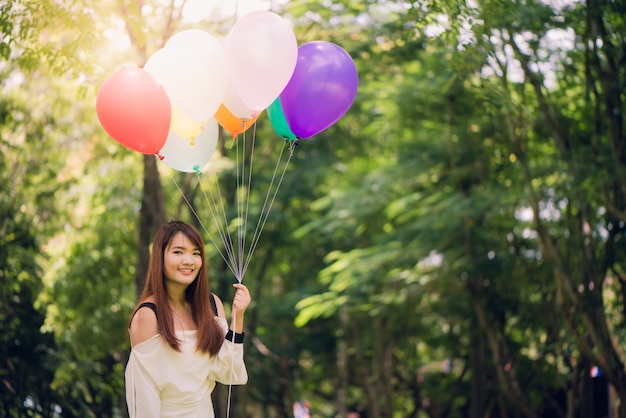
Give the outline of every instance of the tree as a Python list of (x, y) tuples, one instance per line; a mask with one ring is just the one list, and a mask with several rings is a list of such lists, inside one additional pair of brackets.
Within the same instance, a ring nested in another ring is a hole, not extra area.
[[(620, 399), (624, 399), (624, 371), (622, 355), (613, 337), (604, 301), (606, 290), (614, 288), (609, 278), (622, 269), (614, 255), (621, 242), (619, 209), (623, 204), (621, 185), (622, 145), (624, 138), (620, 100), (616, 94), (620, 89), (621, 72), (615, 63), (621, 59), (621, 40), (612, 36), (608, 27), (619, 32), (622, 4), (594, 3), (567, 6), (559, 10), (536, 3), (504, 12), (498, 3), (486, 2), (482, 5), (480, 18), (486, 23), (475, 31), (478, 44), (490, 52), (496, 73), (500, 77), (502, 97), (511, 101), (497, 112), (507, 124), (512, 153), (525, 180), (528, 203), (533, 212), (533, 224), (541, 250), (541, 257), (552, 266), (555, 288), (551, 299), (558, 305), (560, 317), (574, 340), (582, 360), (600, 368), (615, 388)], [(560, 52), (568, 61), (557, 60), (555, 51), (554, 67), (542, 66), (542, 53), (551, 46), (542, 42), (562, 28), (571, 31), (575, 45), (582, 45), (583, 57), (577, 49)], [(534, 151), (545, 144), (549, 139), (559, 163), (548, 167), (537, 166)], [(509, 81), (508, 73), (513, 58), (525, 75), (519, 88)], [(545, 210), (559, 206), (557, 219), (544, 216)], [(540, 111), (528, 119), (525, 109), (534, 105)], [(550, 88), (548, 76), (556, 74), (557, 86)], [(489, 35), (498, 40), (493, 47), (485, 42)], [(523, 32), (536, 34), (532, 39), (522, 37)], [(576, 369), (573, 373), (589, 373), (584, 369)], [(621, 402), (620, 417), (626, 413)]]
[[(70, 58), (73, 47), (45, 36), (48, 24), (62, 22), (68, 11), (56, 4), (47, 2), (25, 2), (11, 1), (0, 7), (0, 24), (3, 29), (0, 52), (4, 63), (1, 78), (4, 94), (0, 106), (0, 125), (2, 154), (0, 165), (3, 189), (1, 202), (2, 214), (0, 269), (2, 273), (0, 316), (3, 326), (2, 361), (2, 411), (12, 416), (33, 415), (46, 417), (58, 414), (60, 400), (51, 387), (59, 353), (51, 332), (43, 329), (46, 306), (37, 299), (44, 286), (44, 267), (47, 261), (45, 245), (63, 221), (65, 211), (56, 199), (69, 185), (59, 161), (67, 160), (67, 146), (72, 142), (61, 140), (71, 129), (61, 115), (69, 108), (68, 101), (44, 95), (39, 96), (40, 91), (57, 92), (68, 86), (63, 79), (51, 84), (41, 83), (41, 75), (73, 71), (79, 72), (85, 68)], [(71, 25), (64, 25), (63, 29), (71, 29)], [(36, 104), (46, 104), (35, 110)]]
[[(546, 28), (567, 26), (586, 34), (568, 17), (596, 11), (575, 4), (560, 11), (540, 4), (504, 5), (498, 1), (460, 9), (455, 2), (427, 3), (415, 7), (399, 26), (415, 25), (420, 31), (414, 42), (425, 41), (433, 30), (442, 29), (441, 39), (448, 43), (437, 48), (432, 40), (430, 54), (445, 63), (452, 56), (451, 74), (439, 68), (430, 74), (447, 74), (449, 83), (422, 85), (410, 78), (397, 97), (400, 119), (379, 101), (376, 109), (386, 109), (384, 120), (393, 120), (405, 128), (410, 151), (407, 159), (415, 169), (412, 175), (406, 166), (384, 167), (395, 179), (376, 190), (388, 190), (396, 186), (403, 196), (378, 198), (392, 202), (385, 213), (391, 218), (381, 242), (399, 241), (401, 249), (394, 257), (385, 258), (379, 241), (350, 243), (357, 248), (338, 253), (324, 283), (330, 289), (325, 295), (313, 296), (302, 303), (302, 321), (321, 315), (338, 315), (340, 304), (357, 300), (351, 294), (364, 285), (363, 277), (380, 276), (389, 288), (389, 272), (404, 271), (401, 289), (409, 289), (414, 277), (436, 277), (440, 284), (434, 294), (456, 295), (455, 308), (465, 307), (464, 316), (474, 318), (471, 327), (459, 330), (465, 345), (454, 353), (469, 362), (472, 379), (471, 417), (514, 410), (527, 416), (540, 416), (546, 402), (560, 403), (557, 392), (568, 387), (570, 404), (555, 407), (564, 414), (586, 409), (583, 382), (589, 371), (576, 357), (591, 355), (596, 350), (615, 360), (618, 381), (621, 368), (604, 315), (603, 291), (614, 289), (604, 269), (590, 268), (600, 276), (590, 281), (569, 272), (589, 271), (587, 258), (596, 256), (600, 243), (580, 253), (596, 239), (606, 244), (610, 255), (621, 240), (599, 230), (619, 234), (615, 220), (603, 220), (607, 207), (620, 205), (600, 203), (598, 210), (587, 206), (598, 199), (597, 188), (587, 186), (617, 179), (607, 175), (606, 161), (620, 161), (606, 154), (590, 167), (582, 157), (612, 148), (589, 149), (587, 138), (601, 138), (602, 128), (597, 135), (572, 133), (572, 125), (584, 131), (586, 110), (571, 114), (572, 95), (583, 91), (584, 62), (572, 48), (569, 63), (582, 64), (551, 67), (552, 73), (564, 76), (559, 88), (548, 93), (536, 70), (541, 68), (539, 42), (518, 46), (522, 33), (535, 33), (538, 40), (546, 34)], [(332, 224), (328, 229), (336, 238), (338, 231), (358, 231), (358, 212), (345, 206), (374, 209), (360, 193), (334, 192), (343, 197), (316, 225)], [(497, 53), (493, 46), (512, 45), (526, 75), (522, 84), (511, 82), (506, 47)], [(386, 58), (411, 56), (404, 35), (392, 33)], [(545, 378), (533, 393), (529, 391), (528, 361)], [(393, 259), (405, 269), (376, 268), (375, 259)], [(542, 347), (539, 355), (523, 355), (524, 348)], [(483, 70), (491, 62), (496, 64), (495, 78)], [(421, 69), (429, 56), (423, 53), (414, 67)], [(341, 214), (354, 222), (331, 223)], [(411, 261), (423, 263), (430, 268), (409, 268)], [(611, 20), (612, 7), (605, 7), (604, 21)], [(530, 225), (524, 215), (530, 208), (535, 212)], [(596, 127), (604, 126), (605, 114), (598, 114)], [(366, 190), (368, 183), (361, 177), (356, 189)], [(419, 147), (420, 136), (431, 141), (429, 146)], [(475, 103), (481, 103), (488, 112), (475, 112)], [(551, 367), (553, 355), (564, 367)], [(361, 130), (383, 126), (373, 121)], [(449, 22), (448, 32), (436, 23)], [(590, 173), (598, 173), (598, 181), (589, 180)], [(447, 47), (447, 55), (432, 54)], [(427, 317), (432, 318), (434, 306), (430, 304)], [(576, 173), (585, 173), (585, 179), (576, 180)], [(606, 362), (596, 355), (595, 366)], [(522, 52), (535, 47), (532, 57)], [(404, 73), (412, 66), (402, 61)], [(579, 347), (579, 353), (562, 347)], [(598, 329), (596, 337), (585, 334)], [(540, 240), (529, 232), (532, 226)], [(618, 72), (610, 80), (621, 80)], [(446, 309), (446, 317), (456, 317)], [(561, 330), (569, 322), (568, 333)], [(537, 305), (520, 297), (525, 295)], [(373, 312), (366, 304), (363, 311)], [(374, 171), (380, 180), (382, 171)]]
[[(294, 400), (310, 400), (315, 416), (344, 416), (350, 408), (367, 411), (368, 416), (570, 417), (592, 413), (590, 369), (597, 366), (620, 394), (623, 383), (622, 332), (624, 291), (620, 253), (623, 241), (623, 147), (621, 2), (551, 5), (540, 2), (482, 2), (470, 5), (453, 2), (291, 2), (285, 8), (299, 41), (328, 40), (348, 50), (359, 68), (359, 91), (354, 105), (338, 124), (296, 146), (245, 278), (254, 298), (246, 328), (250, 382), (229, 399), (228, 387), (215, 391), (218, 415), (224, 415), (229, 400), (238, 416), (290, 417)], [(33, 2), (22, 0), (0, 8), (5, 34), (0, 52), (7, 62), (1, 126), (5, 225), (0, 267), (11, 280), (2, 281), (0, 311), (5, 326), (2, 377), (18, 396), (0, 397), (16, 415), (33, 406), (65, 416), (118, 416), (124, 412), (123, 373), (128, 349), (125, 329), (144, 275), (151, 231), (169, 216), (193, 221), (206, 235), (218, 236), (204, 193), (213, 186), (213, 168), (221, 182), (228, 227), (236, 231), (244, 220), (235, 200), (245, 189), (236, 180), (234, 141), (223, 131), (215, 166), (201, 174), (174, 173), (152, 156), (130, 152), (112, 141), (99, 127), (92, 107), (98, 84), (119, 65), (140, 65), (176, 31), (194, 26), (226, 33), (228, 19), (212, 15), (211, 22), (182, 22), (183, 2)], [(282, 143), (263, 116), (246, 135), (247, 157), (255, 137), (255, 171), (249, 198), (247, 236), (252, 237)], [(209, 246), (211, 287), (227, 302), (233, 275), (219, 253), (221, 242)], [(131, 47), (124, 51), (109, 47), (93, 35), (122, 22)], [(13, 341), (36, 341), (31, 350), (14, 351)], [(559, 34), (578, 47), (549, 44)], [(35, 379), (20, 380), (14, 370), (28, 370)], [(70, 17), (94, 29), (82, 32)]]

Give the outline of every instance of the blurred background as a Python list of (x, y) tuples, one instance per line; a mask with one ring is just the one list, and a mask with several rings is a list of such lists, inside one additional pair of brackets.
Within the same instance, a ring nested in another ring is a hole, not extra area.
[[(157, 225), (175, 217), (194, 223), (206, 236), (211, 288), (229, 305), (236, 278), (225, 259), (220, 235), (205, 192), (218, 178), (229, 231), (261, 232), (243, 279), (254, 299), (246, 319), (246, 357), (250, 378), (247, 386), (215, 389), (216, 416), (251, 417), (471, 418), (626, 417), (625, 353), (626, 147), (625, 101), (626, 83), (626, 2), (602, 0), (455, 1), (253, 0), (4, 0), (0, 6), (0, 417), (125, 417), (124, 372), (129, 350), (127, 323), (143, 283), (151, 238)], [(320, 40), (342, 46), (358, 68), (358, 92), (348, 111), (333, 126), (289, 146), (289, 161), (278, 170), (279, 182), (272, 182), (286, 142), (263, 110), (248, 130), (234, 136), (220, 125), (215, 154), (201, 173), (174, 170), (154, 155), (130, 150), (111, 138), (99, 123), (95, 103), (101, 84), (122, 67), (142, 67), (178, 31), (201, 28), (223, 41), (240, 17), (258, 10), (270, 11), (290, 22), (299, 45)], [(239, 209), (238, 150), (243, 138), (254, 164), (244, 213)], [(269, 195), (271, 211), (262, 211)]]

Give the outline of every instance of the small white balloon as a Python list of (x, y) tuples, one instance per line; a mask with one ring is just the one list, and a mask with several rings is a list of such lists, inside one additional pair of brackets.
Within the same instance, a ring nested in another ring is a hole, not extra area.
[(217, 145), (219, 132), (217, 121), (212, 118), (205, 122), (204, 130), (192, 141), (179, 135), (174, 132), (170, 132), (163, 147), (159, 153), (164, 164), (176, 170), (184, 172), (197, 172), (207, 165), (215, 151)]

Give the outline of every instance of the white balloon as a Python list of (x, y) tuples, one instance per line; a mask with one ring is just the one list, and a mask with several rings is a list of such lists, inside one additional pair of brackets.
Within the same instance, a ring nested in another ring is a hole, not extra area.
[(201, 121), (206, 120), (213, 116), (219, 107), (223, 100), (229, 80), (226, 65), (226, 53), (223, 45), (210, 33), (195, 29), (180, 32), (171, 38), (165, 47), (155, 52), (147, 61), (144, 69), (153, 75), (156, 80), (161, 83), (172, 104), (186, 116), (193, 120)]
[(173, 35), (166, 43), (165, 48), (179, 49), (182, 50), (187, 49), (191, 49), (195, 48), (198, 44), (206, 40), (212, 43), (212, 35), (205, 31), (198, 29), (190, 29), (181, 31)]
[(212, 118), (205, 122), (204, 130), (192, 141), (179, 135), (174, 132), (170, 132), (163, 147), (159, 153), (162, 158), (162, 162), (168, 166), (176, 170), (186, 172), (197, 172), (207, 165), (213, 154), (217, 146), (219, 131), (217, 121)]

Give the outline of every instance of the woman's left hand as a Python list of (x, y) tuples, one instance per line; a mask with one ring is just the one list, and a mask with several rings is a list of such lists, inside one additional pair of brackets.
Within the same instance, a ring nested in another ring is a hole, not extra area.
[(249, 291), (246, 286), (240, 283), (236, 283), (232, 285), (237, 289), (233, 301), (233, 310), (238, 316), (244, 313), (248, 307), (251, 301), (251, 297)]

